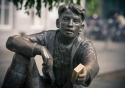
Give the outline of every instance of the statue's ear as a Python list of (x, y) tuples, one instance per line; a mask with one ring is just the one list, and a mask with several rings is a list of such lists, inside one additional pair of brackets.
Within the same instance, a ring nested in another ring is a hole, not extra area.
[(83, 23), (79, 32), (82, 32), (84, 28), (84, 24)]
[(59, 28), (59, 19), (57, 19), (56, 22), (56, 27)]

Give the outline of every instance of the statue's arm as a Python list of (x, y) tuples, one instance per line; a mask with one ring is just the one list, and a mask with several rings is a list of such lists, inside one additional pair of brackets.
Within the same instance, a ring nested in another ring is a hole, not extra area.
[(53, 65), (53, 59), (51, 55), (44, 45), (44, 38), (42, 37), (46, 37), (44, 35), (40, 33), (41, 34), (37, 33), (39, 34), (26, 35), (22, 37), (17, 35), (13, 36), (10, 36), (7, 41), (6, 43), (6, 47), (10, 50), (14, 52), (22, 54), (29, 57), (34, 57), (36, 55), (41, 55), (43, 60), (43, 65), (45, 69), (44, 70), (44, 75), (46, 75), (46, 77), (51, 81), (52, 85), (54, 81), (54, 76), (52, 67)]
[(89, 85), (93, 79), (97, 74), (99, 70), (99, 66), (97, 61), (97, 57), (95, 49), (91, 41), (88, 41), (84, 43), (82, 48), (83, 50), (82, 56), (83, 56), (82, 60), (81, 60), (84, 65), (85, 65), (85, 69), (87, 72), (86, 78), (83, 84), (85, 86), (89, 86)]
[(7, 49), (8, 49), (14, 52), (23, 54), (23, 55), (27, 56), (32, 57), (36, 55), (41, 55), (41, 51), (43, 47), (44, 50), (45, 47), (41, 45), (40, 44), (40, 39), (39, 41), (40, 35), (39, 33), (35, 34), (22, 36), (14, 35), (15, 36), (10, 36), (7, 41), (6, 44)]

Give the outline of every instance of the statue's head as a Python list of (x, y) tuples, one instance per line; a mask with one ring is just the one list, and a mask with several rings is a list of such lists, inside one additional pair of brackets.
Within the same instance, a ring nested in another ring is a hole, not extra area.
[(84, 26), (83, 22), (85, 18), (85, 9), (80, 6), (76, 4), (72, 3), (73, 4), (65, 4), (60, 6), (58, 10), (58, 13), (59, 17), (56, 21), (56, 25), (58, 29), (59, 27), (60, 32), (65, 36), (71, 38), (72, 38), (76, 37), (81, 30), (81, 28), (82, 30)]

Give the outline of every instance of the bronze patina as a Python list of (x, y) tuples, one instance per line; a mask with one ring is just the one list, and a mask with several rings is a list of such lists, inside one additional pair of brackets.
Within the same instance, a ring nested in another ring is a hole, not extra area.
[[(96, 76), (99, 70), (96, 53), (95, 49), (91, 41), (81, 35), (82, 32), (84, 28), (84, 26), (83, 22), (85, 18), (85, 9), (76, 4), (64, 4), (59, 7), (58, 12), (59, 15), (57, 20), (56, 21), (56, 25), (58, 29), (59, 30), (55, 30), (43, 31), (42, 32), (29, 35), (20, 36), (16, 35), (12, 36), (9, 37), (6, 43), (6, 47), (10, 50), (14, 52), (15, 52), (12, 62), (7, 72), (3, 83), (2, 88), (83, 88), (83, 86), (89, 86), (94, 77)], [(71, 80), (73, 69), (80, 63), (84, 65), (84, 69), (85, 71), (79, 75), (75, 84), (72, 83)], [(40, 75), (37, 68), (34, 58), (37, 55), (41, 55), (43, 60), (43, 69), (42, 67), (43, 76)], [(86, 75), (83, 73), (86, 72)]]

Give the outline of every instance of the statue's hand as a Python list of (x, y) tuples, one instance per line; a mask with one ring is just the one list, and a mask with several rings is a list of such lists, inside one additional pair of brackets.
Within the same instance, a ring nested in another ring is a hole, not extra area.
[(41, 50), (41, 54), (43, 59), (43, 65), (42, 63), (43, 67), (43, 70), (42, 68), (43, 73), (46, 77), (51, 86), (53, 86), (55, 81), (55, 77), (53, 71), (53, 58), (46, 48), (46, 47), (43, 46)]
[(51, 55), (47, 49), (45, 48), (47, 47), (42, 46), (41, 50), (41, 54), (43, 59), (43, 66), (46, 65), (53, 66), (53, 59)]
[(76, 83), (79, 85), (83, 85), (83, 84), (85, 81), (87, 77), (85, 76), (87, 76), (87, 72), (85, 68), (84, 69), (82, 74), (79, 74), (78, 79), (77, 77)]

